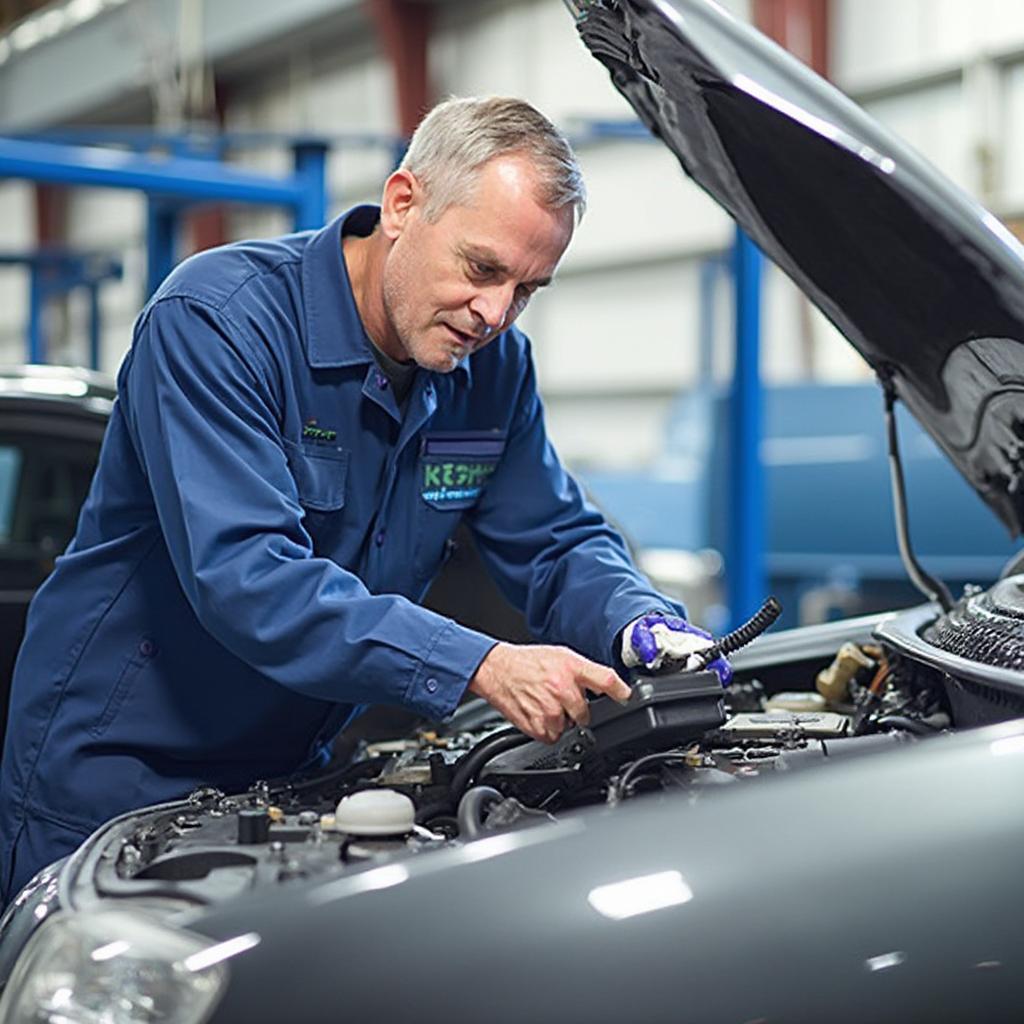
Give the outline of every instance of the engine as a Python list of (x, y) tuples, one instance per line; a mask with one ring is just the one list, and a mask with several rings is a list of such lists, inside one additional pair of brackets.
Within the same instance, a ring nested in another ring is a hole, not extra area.
[[(131, 815), (110, 827), (99, 846), (89, 878), (99, 896), (171, 897), (202, 904), (224, 900), (253, 886), (335, 875), (361, 863), (402, 858), (514, 829), (532, 828), (601, 805), (611, 810), (636, 799), (676, 800), (679, 807), (782, 772), (824, 770), (838, 760), (928, 740), (971, 720), (963, 680), (902, 650), (900, 642), (845, 642), (829, 659), (793, 658), (760, 670), (738, 671), (733, 685), (723, 691), (713, 673), (700, 671), (637, 680), (627, 705), (597, 699), (587, 728), (572, 727), (554, 746), (530, 741), (479, 700), (466, 704), (444, 725), (422, 725), (403, 736), (363, 742), (347, 762), (315, 777), (258, 783), (244, 794), (226, 795), (214, 789), (198, 790), (184, 803)], [(949, 616), (933, 621), (915, 636), (941, 659), (955, 657), (942, 649), (972, 611), (970, 594)]]

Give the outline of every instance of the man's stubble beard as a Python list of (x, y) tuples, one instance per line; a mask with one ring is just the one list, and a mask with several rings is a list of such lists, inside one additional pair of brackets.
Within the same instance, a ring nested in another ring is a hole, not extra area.
[(389, 264), (384, 267), (381, 288), (382, 304), (388, 327), (398, 341), (403, 353), (400, 361), (411, 359), (420, 365), (415, 353), (415, 347), (412, 342), (413, 326), (405, 322), (401, 309), (401, 296), (406, 290), (407, 268), (404, 259), (397, 258), (393, 250)]

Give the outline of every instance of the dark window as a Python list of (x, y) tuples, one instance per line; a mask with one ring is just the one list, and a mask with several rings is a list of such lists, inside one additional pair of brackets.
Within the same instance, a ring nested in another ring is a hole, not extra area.
[(73, 439), (25, 435), (0, 435), (0, 565), (6, 586), (35, 586), (49, 572), (54, 560), (66, 547), (74, 532), (80, 508), (86, 496), (95, 466), (97, 451), (94, 444)]

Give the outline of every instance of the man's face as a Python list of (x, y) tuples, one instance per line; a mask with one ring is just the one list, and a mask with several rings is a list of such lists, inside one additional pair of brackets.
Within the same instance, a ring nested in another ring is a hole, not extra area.
[(496, 158), (481, 168), (474, 190), (464, 203), (451, 206), (432, 224), (423, 217), (423, 189), (411, 175), (395, 183), (396, 174), (385, 188), (382, 228), (392, 243), (383, 266), (382, 289), (389, 336), (406, 357), (433, 371), (450, 372), (459, 361), (486, 344), (518, 317), (535, 291), (548, 284), (573, 234), (572, 206), (554, 212), (537, 203), (535, 173), (526, 158), (514, 155)]

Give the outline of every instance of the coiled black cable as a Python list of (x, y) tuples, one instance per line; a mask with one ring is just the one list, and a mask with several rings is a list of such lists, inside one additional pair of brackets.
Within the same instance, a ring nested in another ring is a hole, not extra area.
[(778, 618), (782, 610), (780, 602), (773, 596), (769, 596), (758, 611), (744, 624), (719, 639), (710, 647), (697, 653), (702, 669), (720, 656), (727, 656), (742, 647), (747, 645), (768, 629)]

